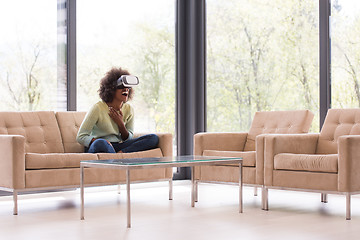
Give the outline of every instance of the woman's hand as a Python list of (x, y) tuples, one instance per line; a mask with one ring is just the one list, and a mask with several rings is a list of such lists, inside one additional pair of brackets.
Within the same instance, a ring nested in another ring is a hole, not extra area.
[(120, 108), (119, 112), (114, 109), (113, 107), (109, 107), (109, 115), (114, 122), (119, 126), (124, 125), (123, 118), (123, 114)]
[(118, 125), (120, 134), (122, 139), (125, 140), (128, 138), (129, 134), (129, 133), (125, 126), (123, 119), (123, 114), (121, 110), (121, 108), (123, 104), (123, 102), (122, 102), (119, 107), (119, 111), (116, 111), (114, 108), (110, 107), (109, 108), (109, 115), (114, 122)]

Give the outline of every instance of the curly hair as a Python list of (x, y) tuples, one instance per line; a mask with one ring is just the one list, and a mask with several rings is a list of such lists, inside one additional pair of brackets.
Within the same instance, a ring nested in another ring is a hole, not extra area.
[[(100, 82), (100, 87), (98, 91), (99, 92), (99, 96), (104, 102), (109, 103), (107, 102), (112, 102), (115, 95), (115, 93), (117, 89), (117, 80), (123, 75), (130, 75), (130, 73), (126, 70), (121, 68), (117, 68), (113, 67), (110, 71), (107, 72)], [(132, 100), (134, 92), (133, 88), (130, 88), (128, 100)]]

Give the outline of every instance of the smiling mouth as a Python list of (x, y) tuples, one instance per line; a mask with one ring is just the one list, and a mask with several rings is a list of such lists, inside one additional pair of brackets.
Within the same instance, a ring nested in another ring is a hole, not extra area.
[(123, 93), (122, 94), (122, 95), (127, 97), (129, 95), (127, 94), (129, 93), (125, 92)]

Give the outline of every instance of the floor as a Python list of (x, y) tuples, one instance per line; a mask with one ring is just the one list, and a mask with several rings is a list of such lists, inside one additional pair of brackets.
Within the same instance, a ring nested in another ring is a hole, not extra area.
[(117, 186), (85, 188), (85, 220), (80, 221), (80, 190), (33, 194), (19, 195), (19, 216), (12, 216), (12, 196), (0, 196), (0, 239), (8, 240), (17, 239), (84, 239), (88, 240), (129, 239), (227, 239), (324, 239), (360, 239), (360, 195), (352, 197), (352, 221), (345, 221), (345, 196), (329, 195), (327, 204), (320, 203), (320, 194), (274, 190), (269, 190), (269, 211), (260, 210), (261, 198), (260, 190), (257, 197), (253, 196), (253, 188), (244, 187), (244, 213), (238, 213), (238, 188), (233, 185), (199, 184), (199, 201), (194, 209), (190, 207), (190, 195), (191, 187), (189, 181), (175, 181), (173, 190), (174, 200), (168, 201), (168, 183), (164, 182), (133, 184), (131, 192), (132, 204), (132, 229), (126, 229), (126, 187), (122, 185), (121, 194), (117, 193)]

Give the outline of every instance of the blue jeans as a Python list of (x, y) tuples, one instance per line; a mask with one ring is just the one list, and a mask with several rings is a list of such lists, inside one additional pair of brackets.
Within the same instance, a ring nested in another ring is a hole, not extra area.
[(116, 142), (111, 142), (111, 144), (109, 144), (106, 140), (102, 139), (96, 139), (87, 149), (85, 146), (85, 152), (90, 153), (115, 153), (120, 151), (120, 150), (125, 153), (135, 152), (148, 150), (156, 148), (158, 144), (159, 140), (158, 136), (154, 134), (149, 134), (140, 137), (128, 140), (125, 141), (120, 143)]

